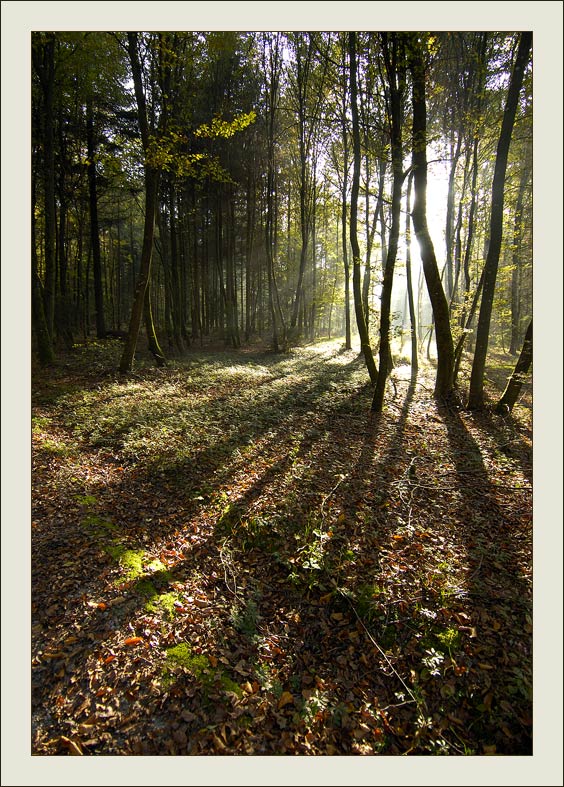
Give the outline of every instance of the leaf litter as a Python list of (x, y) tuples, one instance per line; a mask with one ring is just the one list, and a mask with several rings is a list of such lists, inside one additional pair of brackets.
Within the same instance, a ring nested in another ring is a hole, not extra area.
[(61, 367), (36, 375), (34, 384), (32, 570), (32, 751), (40, 755), (261, 755), (531, 754), (532, 730), (531, 411), (525, 398), (510, 418), (443, 407), (432, 400), (432, 368), (410, 381), (409, 368), (399, 366), (382, 416), (369, 412), (370, 390), (361, 359), (333, 343), (300, 348), (282, 357), (264, 352), (195, 352), (164, 369), (141, 368), (126, 379), (89, 364), (87, 349)]

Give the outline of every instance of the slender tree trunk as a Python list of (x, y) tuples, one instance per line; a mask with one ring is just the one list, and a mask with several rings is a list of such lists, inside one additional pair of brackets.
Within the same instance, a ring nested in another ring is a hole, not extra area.
[(154, 323), (151, 300), (151, 282), (149, 280), (145, 289), (143, 308), (143, 315), (149, 350), (153, 356), (158, 366), (162, 366), (166, 365), (166, 359), (157, 339)]
[(520, 392), (525, 378), (529, 370), (533, 356), (533, 322), (531, 318), (525, 337), (521, 353), (516, 365), (513, 373), (507, 384), (506, 388), (495, 409), (499, 414), (506, 414), (512, 411)]
[(433, 311), (436, 332), (437, 354), (437, 371), (435, 385), (435, 396), (442, 399), (447, 399), (453, 394), (454, 380), (453, 374), (454, 350), (450, 325), (448, 304), (442, 285), (432, 241), (428, 230), (426, 212), (427, 169), (426, 146), (427, 142), (426, 133), (425, 68), (419, 43), (413, 35), (411, 39), (410, 54), (410, 67), (412, 75), (413, 107), (413, 150), (412, 154), (415, 200), (412, 214), (414, 229), (419, 245), (425, 278)]
[(447, 298), (452, 299), (454, 288), (453, 253), (453, 233), (454, 213), (455, 179), (457, 166), (460, 155), (462, 139), (462, 134), (459, 132), (457, 140), (456, 149), (451, 142), (451, 153), (452, 157), (448, 183), (446, 219), (445, 230), (446, 260), (446, 292)]
[(353, 293), (355, 309), (355, 313), (361, 346), (370, 379), (373, 384), (377, 383), (378, 373), (371, 346), (362, 301), (361, 278), (361, 264), (357, 228), (357, 213), (360, 173), (360, 141), (357, 94), (356, 32), (349, 32), (349, 51), (350, 85), (353, 138), (353, 176), (351, 194), (350, 223), (350, 237), (353, 260)]
[(413, 178), (413, 171), (410, 171), (408, 179), (406, 202), (405, 237), (406, 247), (406, 263), (407, 293), (409, 309), (410, 323), (411, 349), (411, 365), (412, 377), (416, 377), (418, 370), (418, 352), (417, 329), (417, 320), (414, 300), (412, 276), (411, 245), (411, 194)]
[(39, 361), (42, 366), (47, 366), (53, 363), (55, 359), (51, 335), (49, 332), (45, 317), (44, 306), (41, 288), (41, 283), (38, 271), (38, 266), (36, 240), (36, 222), (35, 218), (36, 196), (36, 177), (34, 168), (32, 174), (31, 232), (32, 274), (31, 284), (32, 288), (32, 305), (33, 327), (37, 343), (37, 350)]
[(90, 240), (92, 252), (94, 287), (96, 331), (98, 339), (103, 338), (106, 334), (103, 287), (103, 275), (99, 231), (98, 214), (97, 207), (98, 203), (97, 192), (96, 159), (96, 149), (92, 103), (90, 102), (87, 109), (87, 142), (88, 162), (87, 167), (88, 175), (89, 197), (90, 229)]
[(489, 338), (489, 333), (503, 230), (504, 186), (508, 155), (519, 96), (532, 42), (532, 33), (527, 31), (521, 34), (516, 58), (510, 81), (497, 151), (492, 190), (489, 242), (489, 246), (484, 269), (484, 283), (476, 336), (476, 342), (470, 382), (468, 409), (482, 409), (484, 405), (484, 375)]
[(405, 82), (403, 43), (396, 34), (390, 34), (390, 41), (387, 33), (382, 33), (382, 42), (388, 80), (390, 101), (390, 133), (393, 175), (390, 237), (383, 279), (381, 300), (379, 361), (379, 371), (371, 408), (378, 412), (382, 411), (387, 377), (391, 369), (389, 360), (391, 356), (390, 335), (390, 322), (391, 300), (395, 263), (397, 254), (400, 230), (402, 185), (403, 185), (402, 114), (403, 93)]
[[(341, 214), (342, 236), (342, 249), (345, 283), (345, 349), (350, 350), (352, 346), (351, 337), (350, 293), (350, 267), (348, 253), (347, 220), (347, 186), (348, 160), (348, 146), (345, 146), (343, 155), (344, 159), (343, 182), (341, 197)], [(346, 139), (346, 131), (344, 130), (343, 135)]]
[(524, 165), (521, 175), (518, 194), (515, 209), (513, 235), (512, 258), (511, 297), (511, 339), (509, 352), (513, 355), (517, 355), (517, 350), (520, 331), (519, 287), (521, 256), (522, 223), (523, 205), (525, 192), (530, 173), (529, 167)]
[(43, 302), (45, 321), (52, 343), (54, 338), (55, 297), (56, 291), (56, 227), (54, 117), (55, 63), (55, 33), (46, 33), (40, 44), (32, 47), (33, 63), (39, 78), (43, 99), (43, 146), (44, 226), (44, 245), (45, 273), (43, 289)]
[[(150, 276), (158, 194), (159, 173), (146, 160), (145, 165), (145, 213), (143, 239), (140, 268), (135, 288), (134, 299), (128, 333), (120, 363), (120, 371), (125, 372), (131, 371), (141, 323), (145, 308), (145, 292), (147, 288)], [(141, 69), (137, 44), (137, 33), (131, 31), (128, 35), (128, 48), (131, 62), (141, 136), (144, 150), (146, 155), (149, 145), (149, 129), (146, 103), (143, 88)], [(157, 362), (161, 363), (160, 358), (165, 358), (159, 347)], [(146, 320), (146, 326), (151, 330), (152, 320)]]

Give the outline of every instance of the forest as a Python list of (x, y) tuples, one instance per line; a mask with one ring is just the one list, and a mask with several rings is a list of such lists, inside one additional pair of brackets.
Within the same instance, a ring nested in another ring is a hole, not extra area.
[(32, 317), (31, 752), (40, 756), (239, 755), (531, 755), (533, 738), (532, 426), (533, 296), (533, 34), (529, 32), (186, 32), (44, 32), (31, 33), (31, 311)]

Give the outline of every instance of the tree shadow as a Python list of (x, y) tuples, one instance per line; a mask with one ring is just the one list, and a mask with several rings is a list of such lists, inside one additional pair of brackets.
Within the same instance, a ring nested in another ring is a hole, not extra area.
[[(503, 488), (493, 482), (481, 449), (458, 412), (444, 405), (438, 405), (438, 411), (445, 425), (455, 467), (459, 496), (460, 538), (464, 539), (468, 562), (465, 590), (477, 639), (473, 652), (478, 653), (480, 662), (469, 665), (475, 676), (476, 706), (480, 712), (473, 721), (481, 730), (482, 739), (492, 741), (502, 752), (512, 741), (513, 753), (532, 754), (528, 718), (515, 717), (501, 730), (491, 709), (510, 708), (512, 701), (530, 708), (532, 684), (532, 588), (528, 577), (523, 572), (522, 556), (528, 554), (530, 543), (530, 506), (529, 490), (521, 489), (522, 503), (516, 502), (516, 490)], [(477, 427), (483, 426), (482, 419), (478, 419)]]

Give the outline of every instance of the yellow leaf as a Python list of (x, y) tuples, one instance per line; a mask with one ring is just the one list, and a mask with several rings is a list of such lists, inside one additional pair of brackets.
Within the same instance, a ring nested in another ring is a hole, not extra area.
[(294, 697), (290, 692), (286, 691), (281, 694), (278, 704), (278, 709), (282, 708), (288, 704), (294, 703)]
[(83, 752), (79, 746), (74, 741), (70, 739), (65, 736), (61, 736), (60, 740), (69, 750), (70, 755), (78, 756), (82, 756)]

